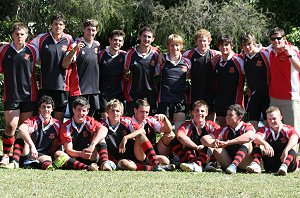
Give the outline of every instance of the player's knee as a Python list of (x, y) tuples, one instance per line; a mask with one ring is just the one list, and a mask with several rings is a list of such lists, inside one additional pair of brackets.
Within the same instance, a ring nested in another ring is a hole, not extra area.
[(157, 155), (157, 158), (160, 164), (162, 165), (166, 165), (170, 164), (170, 160), (165, 156), (161, 155)]
[(5, 127), (5, 134), (9, 136), (13, 136), (15, 132), (17, 127), (17, 123), (13, 122), (9, 122), (11, 123), (7, 123)]
[(56, 158), (60, 156), (64, 155), (68, 157), (68, 156), (65, 152), (61, 151), (56, 151), (54, 155), (55, 159)]
[(133, 163), (129, 162), (131, 161), (125, 160), (123, 160), (125, 159), (118, 161), (117, 165), (119, 169), (124, 170), (135, 170), (135, 166), (134, 168)]

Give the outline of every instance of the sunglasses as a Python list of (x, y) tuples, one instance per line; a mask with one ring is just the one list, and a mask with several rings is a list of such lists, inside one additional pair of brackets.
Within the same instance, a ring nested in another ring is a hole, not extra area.
[(282, 39), (284, 37), (270, 37), (270, 40), (273, 41), (278, 40), (278, 41)]

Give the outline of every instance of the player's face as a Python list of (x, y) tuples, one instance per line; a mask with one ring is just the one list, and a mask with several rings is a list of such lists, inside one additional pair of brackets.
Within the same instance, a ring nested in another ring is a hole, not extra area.
[(241, 120), (241, 116), (238, 116), (236, 112), (233, 110), (228, 110), (226, 114), (226, 124), (233, 128), (234, 128), (238, 125)]
[(246, 42), (248, 43), (243, 43), (242, 45), (243, 51), (247, 54), (253, 55), (255, 52), (256, 46), (254, 42)]
[(285, 39), (281, 34), (275, 34), (271, 36), (270, 39), (271, 44), (273, 48), (278, 49), (280, 49), (284, 47), (285, 45), (286, 40)]
[(85, 28), (84, 31), (84, 36), (83, 36), (86, 41), (89, 42), (93, 41), (96, 35), (98, 30), (96, 29), (98, 28), (91, 26), (89, 26)]
[(181, 44), (173, 42), (170, 42), (167, 47), (168, 47), (169, 52), (171, 56), (174, 56), (179, 57), (181, 53), (181, 51), (183, 47)]
[(140, 106), (137, 110), (135, 107), (134, 111), (135, 113), (135, 117), (138, 122), (141, 122), (147, 118), (149, 114), (150, 108), (150, 106)]
[(206, 106), (196, 106), (192, 112), (193, 118), (195, 122), (201, 122), (201, 123), (205, 122), (205, 119), (208, 114), (207, 110), (208, 109), (204, 107)]
[(224, 43), (222, 44), (221, 44), (218, 46), (220, 51), (221, 51), (222, 55), (229, 55), (231, 53), (232, 49), (232, 47), (230, 43)]
[(26, 30), (24, 29), (16, 29), (12, 34), (14, 44), (23, 45), (24, 45), (28, 36), (28, 34)]
[(278, 129), (282, 123), (282, 117), (280, 113), (281, 112), (275, 111), (271, 113), (267, 113), (267, 121), (270, 127), (274, 129)]
[(62, 35), (65, 28), (65, 25), (63, 21), (54, 20), (52, 24), (51, 25), (51, 30), (52, 34), (57, 35)]
[(73, 115), (74, 121), (78, 124), (83, 123), (85, 121), (85, 117), (86, 117), (89, 111), (87, 107), (79, 105), (77, 105), (76, 108), (73, 108), (74, 117)]
[(39, 108), (39, 111), (43, 118), (46, 119), (50, 118), (51, 116), (52, 110), (53, 112), (53, 108), (51, 104), (43, 103), (42, 103)]
[(199, 49), (201, 53), (206, 53), (206, 52), (209, 48), (210, 42), (208, 38), (204, 36), (202, 37), (198, 37), (195, 43), (196, 44), (198, 49)]
[(114, 38), (109, 38), (110, 49), (112, 49), (116, 51), (119, 51), (123, 45), (124, 43), (124, 38), (125, 37), (116, 35), (114, 36), (112, 37)]
[(140, 36), (140, 45), (144, 46), (145, 47), (149, 47), (154, 40), (154, 36), (152, 32), (146, 31), (144, 31)]
[(121, 108), (119, 106), (115, 106), (115, 107), (110, 108), (108, 112), (107, 112), (109, 120), (112, 123), (117, 123), (119, 122), (122, 115), (122, 111), (123, 112)]

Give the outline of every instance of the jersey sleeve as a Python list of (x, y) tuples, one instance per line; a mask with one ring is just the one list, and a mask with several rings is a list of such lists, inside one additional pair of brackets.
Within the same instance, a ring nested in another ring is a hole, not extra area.
[(183, 123), (179, 128), (178, 127), (177, 134), (183, 134), (187, 135), (189, 129), (188, 128), (188, 122)]
[(71, 124), (67, 124), (70, 122), (66, 122), (68, 123), (65, 123), (61, 126), (59, 134), (60, 133), (59, 137), (60, 136), (61, 145), (62, 144), (64, 144), (68, 142), (72, 142), (71, 131)]
[(31, 117), (33, 118), (30, 118), (24, 121), (23, 124), (25, 124), (28, 128), (27, 127), (29, 134), (30, 134), (34, 132), (37, 127), (35, 124), (36, 122), (36, 117)]

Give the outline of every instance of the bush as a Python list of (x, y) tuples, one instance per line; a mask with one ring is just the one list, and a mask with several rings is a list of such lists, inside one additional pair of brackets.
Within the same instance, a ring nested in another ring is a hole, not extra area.
[(290, 33), (286, 35), (288, 41), (291, 42), (291, 43), (299, 48), (300, 48), (300, 27), (293, 27), (291, 32)]

